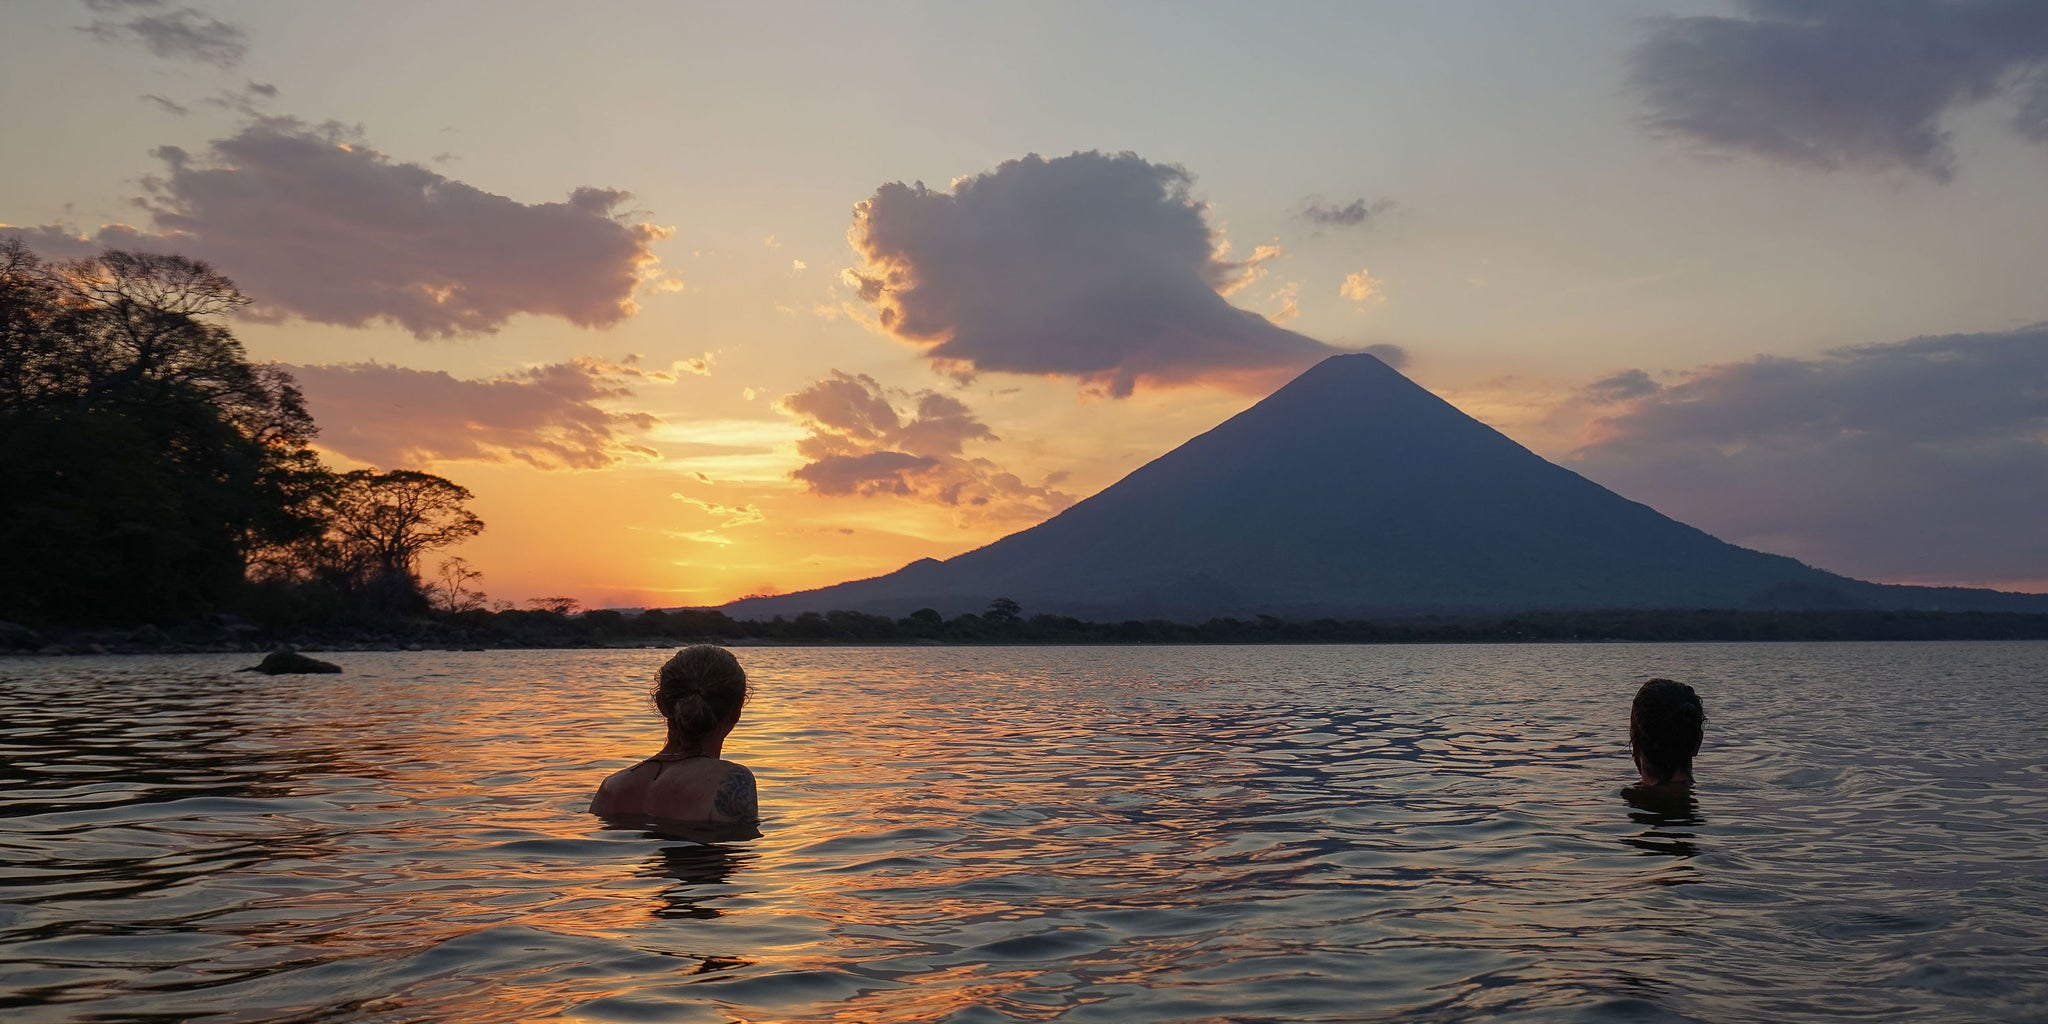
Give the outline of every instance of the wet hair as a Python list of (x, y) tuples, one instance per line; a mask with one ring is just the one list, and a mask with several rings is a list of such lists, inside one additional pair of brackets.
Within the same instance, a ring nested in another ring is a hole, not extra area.
[(657, 684), (651, 695), (654, 705), (668, 723), (668, 743), (692, 749), (724, 723), (735, 718), (744, 706), (747, 694), (745, 672), (730, 650), (709, 644), (692, 646), (678, 651), (659, 670)]
[(1681, 774), (1692, 775), (1692, 761), (1702, 744), (1705, 715), (1700, 698), (1691, 686), (1658, 677), (1644, 683), (1635, 695), (1630, 716), (1630, 742), (1642, 771), (1660, 782), (1666, 782)]

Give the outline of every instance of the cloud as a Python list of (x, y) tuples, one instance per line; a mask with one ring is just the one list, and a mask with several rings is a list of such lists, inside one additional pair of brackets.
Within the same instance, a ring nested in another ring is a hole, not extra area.
[(1269, 318), (1276, 323), (1284, 323), (1298, 317), (1300, 313), (1299, 304), (1300, 286), (1299, 282), (1289, 282), (1267, 295), (1268, 299), (1279, 303), (1281, 308)]
[(2014, 127), (2036, 142), (2047, 142), (2048, 101), (2040, 75), (2048, 63), (2048, 6), (2032, 0), (1952, 0), (1940, 3), (1843, 2), (1827, 0), (1748, 0), (1746, 17), (1661, 18), (1631, 56), (1631, 82), (1649, 108), (1648, 124), (1654, 131), (1691, 140), (1712, 149), (1747, 153), (1823, 170), (1904, 168), (1943, 181), (1953, 174), (1954, 154), (1943, 121), (1951, 111), (2017, 88), (2024, 90)]
[[(418, 164), (393, 162), (337, 125), (310, 126), (291, 118), (263, 118), (212, 145), (202, 158), (168, 145), (157, 151), (166, 173), (144, 179), (148, 195), (136, 201), (152, 218), (153, 232), (113, 225), (90, 237), (91, 247), (116, 246), (177, 252), (210, 261), (257, 300), (251, 315), (355, 326), (390, 321), (423, 338), (494, 332), (518, 314), (554, 316), (584, 327), (609, 327), (638, 311), (632, 297), (639, 284), (659, 277), (649, 244), (670, 234), (667, 229), (630, 221), (623, 211), (629, 192), (579, 187), (565, 202), (526, 204), (455, 181)], [(32, 246), (69, 240), (74, 250), (87, 239), (59, 226), (13, 230)]]
[(891, 182), (857, 205), (849, 239), (864, 261), (847, 278), (876, 310), (879, 327), (923, 349), (937, 367), (960, 377), (985, 372), (1074, 377), (1115, 396), (1129, 395), (1138, 384), (1167, 385), (1291, 372), (1334, 352), (1331, 348), (1229, 304), (1221, 296), (1252, 274), (1261, 256), (1240, 264), (1223, 259), (1204, 204), (1191, 197), (1188, 172), (1127, 154), (1083, 152), (1048, 160), (1034, 154), (955, 182), (950, 192)]
[[(756, 505), (730, 506), (692, 497), (679, 493), (672, 493), (671, 497), (693, 506), (721, 520), (720, 527), (748, 525), (765, 521), (767, 517)], [(722, 539), (716, 542), (727, 543), (731, 541)], [(705, 479), (702, 474), (695, 474), (700, 479)]]
[(1393, 344), (1379, 343), (1365, 346), (1361, 351), (1374, 356), (1394, 369), (1402, 369), (1410, 362), (1410, 355), (1403, 347)]
[(1373, 276), (1368, 270), (1362, 268), (1357, 272), (1347, 275), (1339, 290), (1341, 296), (1361, 305), (1384, 303), (1383, 282)]
[(1595, 404), (1609, 404), (1643, 397), (1658, 392), (1662, 387), (1641, 369), (1630, 369), (1618, 372), (1596, 381), (1582, 389), (1582, 395), (1586, 400)]
[(95, 39), (107, 43), (134, 43), (142, 46), (158, 57), (169, 60), (187, 60), (229, 69), (239, 63), (247, 53), (246, 35), (240, 27), (215, 19), (191, 7), (171, 8), (160, 0), (85, 0), (85, 5), (97, 15), (84, 30)]
[(1575, 456), (1578, 469), (1607, 485), (1730, 540), (1792, 555), (1832, 570), (1888, 581), (2021, 581), (2048, 578), (2048, 414), (2048, 324), (2008, 333), (1941, 336), (1837, 350), (1815, 359), (1771, 358), (1700, 368), (1661, 388), (1634, 370), (1594, 384), (1593, 393), (1615, 403), (1592, 425), (1589, 444)]
[(1299, 216), (1321, 226), (1346, 228), (1368, 226), (1395, 205), (1390, 200), (1382, 199), (1369, 202), (1361, 197), (1343, 205), (1325, 204), (1318, 198), (1313, 198), (1305, 202)]
[(251, 119), (260, 119), (267, 116), (266, 109), (269, 103), (277, 97), (279, 91), (277, 86), (249, 81), (240, 89), (223, 91), (201, 101), (207, 105), (238, 114)]
[(58, 260), (78, 258), (93, 255), (108, 247), (123, 247), (142, 236), (128, 225), (110, 225), (101, 229), (97, 237), (83, 235), (58, 225), (46, 225), (32, 227), (0, 224), (0, 238), (15, 239), (45, 259)]
[(311, 411), (322, 427), (319, 445), (352, 459), (385, 468), (443, 461), (517, 461), (542, 469), (597, 469), (627, 458), (655, 458), (657, 453), (634, 438), (661, 421), (650, 413), (610, 410), (612, 402), (632, 395), (634, 382), (674, 380), (671, 374), (639, 369), (631, 357), (617, 364), (585, 357), (486, 379), (460, 379), (449, 374), (376, 363), (284, 367), (299, 381)]
[(914, 412), (905, 417), (882, 386), (868, 375), (850, 375), (835, 370), (826, 378), (778, 400), (775, 407), (810, 432), (797, 446), (806, 463), (791, 474), (814, 494), (831, 495), (891, 496), (956, 509), (964, 520), (1042, 520), (1072, 504), (1075, 498), (1054, 489), (1052, 479), (1033, 487), (989, 460), (962, 454), (968, 442), (999, 440), (961, 401), (933, 390), (905, 396), (914, 400)]
[(154, 105), (165, 112), (181, 117), (189, 115), (189, 108), (161, 95), (153, 94), (145, 94), (140, 98)]
[(2048, 69), (2041, 69), (2029, 76), (2020, 95), (2020, 106), (2013, 119), (2014, 129), (2029, 141), (2039, 144), (2048, 144)]

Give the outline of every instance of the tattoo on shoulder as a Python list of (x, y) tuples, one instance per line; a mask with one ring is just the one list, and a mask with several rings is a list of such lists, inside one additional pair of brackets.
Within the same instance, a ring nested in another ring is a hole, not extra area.
[(726, 774), (714, 798), (714, 811), (719, 817), (732, 820), (752, 822), (758, 820), (758, 804), (755, 780), (750, 770), (742, 766), (735, 765)]

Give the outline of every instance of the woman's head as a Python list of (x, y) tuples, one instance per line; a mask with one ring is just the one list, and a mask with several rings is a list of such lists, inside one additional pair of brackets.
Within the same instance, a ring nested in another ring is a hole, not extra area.
[(657, 686), (652, 694), (653, 702), (668, 723), (669, 743), (692, 746), (736, 723), (747, 696), (745, 672), (730, 651), (714, 645), (695, 645), (677, 652), (659, 669)]
[(1689, 685), (1662, 678), (1646, 681), (1635, 695), (1630, 718), (1630, 738), (1635, 760), (1645, 781), (1666, 782), (1682, 776), (1690, 780), (1693, 760), (1702, 743), (1705, 716), (1700, 698)]

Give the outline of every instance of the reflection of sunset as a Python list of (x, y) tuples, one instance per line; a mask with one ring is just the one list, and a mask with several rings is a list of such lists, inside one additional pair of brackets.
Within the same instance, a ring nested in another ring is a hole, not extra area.
[[(104, 1017), (201, 1016), (227, 1004), (255, 1020), (345, 1009), (372, 1018), (918, 1021), (999, 1014), (1012, 1019), (1268, 1019), (1494, 1015), (1514, 1007), (1641, 997), (1700, 1019), (1748, 1018), (1795, 990), (1839, 1009), (1926, 1008), (1958, 996), (1862, 984), (1831, 972), (1898, 929), (1968, 950), (1971, 968), (2020, 979), (2039, 950), (2013, 945), (2043, 908), (2009, 895), (2030, 863), (2028, 764), (2002, 757), (2044, 724), (1990, 690), (1931, 691), (1923, 681), (1965, 657), (2004, 680), (2039, 676), (2031, 647), (1989, 644), (1961, 647), (1666, 645), (1236, 648), (739, 649), (752, 697), (724, 752), (760, 779), (761, 836), (722, 842), (604, 822), (584, 812), (597, 780), (657, 749), (664, 733), (645, 696), (666, 651), (332, 653), (345, 675), (270, 678), (232, 673), (244, 657), (0, 661), (0, 700), (16, 710), (0, 775), (13, 849), (37, 865), (16, 887), (21, 916), (0, 921), (0, 956), (32, 967), (29, 999), (73, 999)], [(1627, 779), (1625, 681), (1677, 663), (1714, 698), (1703, 785), (1668, 806), (1619, 788)], [(1967, 914), (1874, 917), (1842, 900), (1868, 890), (1894, 908), (1960, 899)], [(1664, 971), (1642, 990), (1635, 969), (1705, 950), (1719, 967), (1705, 982)], [(1926, 888), (1929, 850), (1976, 888)], [(1952, 752), (1933, 771), (1912, 737)], [(1952, 817), (1927, 818), (1932, 793)], [(2001, 1017), (1997, 995), (1971, 1004)]]

